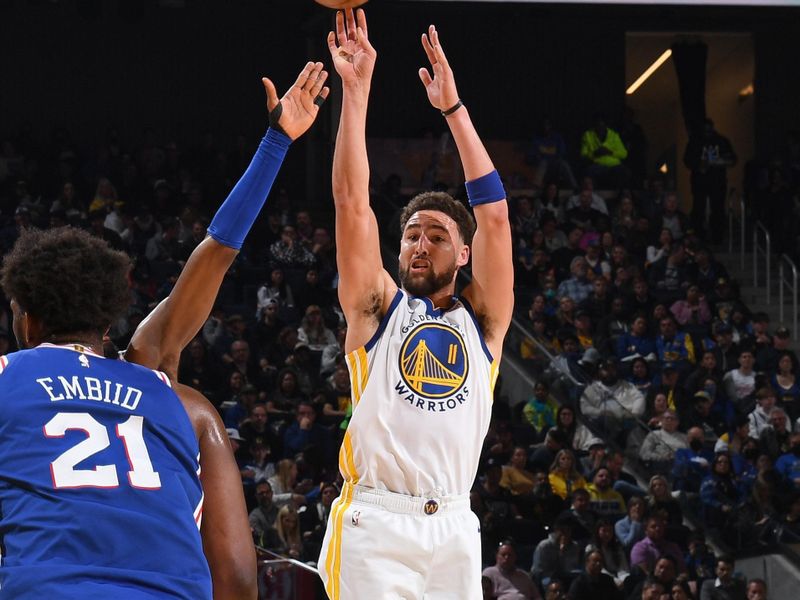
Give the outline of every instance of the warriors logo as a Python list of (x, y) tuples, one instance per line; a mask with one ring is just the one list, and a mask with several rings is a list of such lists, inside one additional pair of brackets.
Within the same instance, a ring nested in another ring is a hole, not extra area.
[(438, 323), (426, 323), (415, 329), (405, 340), (400, 353), (400, 370), (404, 383), (412, 389), (419, 396), (431, 399), (451, 396), (461, 388), (467, 377), (469, 363), (464, 340), (458, 332), (451, 328)]

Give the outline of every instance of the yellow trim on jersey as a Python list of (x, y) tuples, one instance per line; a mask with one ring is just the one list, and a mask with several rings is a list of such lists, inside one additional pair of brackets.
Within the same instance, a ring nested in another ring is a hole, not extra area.
[(326, 560), (325, 568), (328, 575), (328, 581), (326, 585), (326, 592), (331, 600), (339, 600), (340, 595), (339, 582), (341, 566), (341, 549), (343, 520), (344, 514), (351, 503), (354, 489), (352, 485), (345, 483), (341, 494), (337, 504), (334, 508), (331, 518), (334, 522), (333, 527), (333, 533), (330, 540), (329, 546), (329, 550)]
[(499, 360), (493, 360), (490, 366), (490, 390), (493, 398), (495, 385), (499, 374)]
[(362, 346), (345, 356), (350, 373), (351, 393), (353, 401), (353, 409), (357, 406), (364, 392), (368, 378), (368, 369), (367, 354), (365, 349)]

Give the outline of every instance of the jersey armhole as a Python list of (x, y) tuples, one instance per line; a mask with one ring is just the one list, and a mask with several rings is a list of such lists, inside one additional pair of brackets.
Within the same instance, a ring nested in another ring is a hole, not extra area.
[(399, 304), (404, 295), (401, 289), (399, 287), (386, 313), (381, 320), (379, 326), (373, 335), (364, 346), (364, 349), (367, 353), (375, 345), (387, 326), (390, 318)]
[(463, 296), (459, 296), (458, 299), (463, 305), (472, 320), (479, 338), (482, 348), (490, 364), (493, 363), (494, 359), (486, 344), (482, 329), (479, 324), (473, 308), (468, 300)]
[(152, 371), (160, 381), (166, 385), (167, 387), (172, 388), (172, 386), (168, 376), (164, 373), (160, 371), (154, 370), (152, 370)]

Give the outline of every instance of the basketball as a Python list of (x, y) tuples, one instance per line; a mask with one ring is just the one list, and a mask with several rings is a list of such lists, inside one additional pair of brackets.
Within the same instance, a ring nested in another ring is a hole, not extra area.
[(338, 10), (342, 10), (348, 8), (354, 8), (364, 4), (369, 0), (314, 0), (319, 4), (328, 8)]

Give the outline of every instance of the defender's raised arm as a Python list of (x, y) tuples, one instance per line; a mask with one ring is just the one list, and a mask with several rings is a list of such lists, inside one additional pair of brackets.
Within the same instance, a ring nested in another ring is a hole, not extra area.
[(328, 74), (321, 63), (308, 62), (286, 94), (279, 101), (274, 84), (267, 78), (262, 79), (266, 91), (270, 125), (251, 163), (213, 219), (208, 231), (209, 235), (192, 253), (169, 297), (163, 300), (138, 327), (126, 351), (126, 360), (148, 367), (161, 369), (176, 381), (179, 354), (197, 333), (210, 312), (225, 274), (232, 263), (265, 202), (291, 142), (305, 133), (314, 121), (330, 89), (323, 86)]

